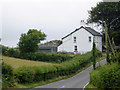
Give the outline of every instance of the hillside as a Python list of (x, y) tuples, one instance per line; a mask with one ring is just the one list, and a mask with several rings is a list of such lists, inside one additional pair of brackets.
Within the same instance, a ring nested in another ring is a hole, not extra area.
[[(9, 65), (13, 67), (13, 69), (16, 69), (20, 67), (27, 66), (43, 66), (48, 65), (46, 66), (51, 65), (56, 65), (52, 63), (43, 62), (39, 61), (33, 61), (22, 59), (15, 58), (11, 57), (3, 56), (2, 57), (4, 63)], [(58, 65), (59, 65), (59, 64), (58, 63)]]

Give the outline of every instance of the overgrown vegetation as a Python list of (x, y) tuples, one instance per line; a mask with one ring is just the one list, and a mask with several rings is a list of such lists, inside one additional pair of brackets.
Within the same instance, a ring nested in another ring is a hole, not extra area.
[(90, 74), (90, 84), (92, 84), (92, 85), (97, 87), (98, 88), (120, 88), (120, 67), (118, 63), (112, 63), (111, 65), (109, 64), (105, 65), (101, 67), (98, 67), (97, 70), (92, 71)]
[(36, 61), (51, 62), (55, 63), (59, 63), (69, 60), (75, 56), (72, 56), (68, 54), (58, 53), (59, 54), (53, 53), (46, 53), (42, 52), (44, 53), (40, 52), (42, 53), (38, 52), (34, 53), (33, 52), (25, 53), (20, 53), (20, 51), (18, 49), (10, 48), (3, 46), (2, 47), (2, 54), (6, 56), (18, 58), (29, 60)]
[(49, 53), (28, 53), (21, 55), (20, 59), (21, 58), (35, 61), (51, 62), (60, 63), (71, 59), (73, 56), (71, 56), (68, 54), (63, 54)]
[[(36, 82), (44, 81), (60, 76), (69, 75), (73, 73), (74, 73), (81, 68), (82, 68), (87, 65), (87, 64), (91, 62), (92, 54), (92, 52), (87, 53), (82, 55), (79, 55), (75, 57), (70, 60), (63, 62), (59, 65), (42, 66), (40, 66), (26, 67), (22, 67), (15, 70), (14, 75), (14, 79), (19, 83), (23, 83), (23, 84), (27, 83)], [(98, 52), (99, 55), (102, 55), (100, 54), (102, 53)]]
[(3, 63), (2, 66), (2, 88), (6, 88), (13, 87), (15, 85), (15, 81), (13, 72), (13, 68), (9, 65)]

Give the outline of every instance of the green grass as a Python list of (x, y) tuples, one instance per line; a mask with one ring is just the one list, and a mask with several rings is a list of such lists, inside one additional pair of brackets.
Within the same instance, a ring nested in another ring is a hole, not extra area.
[[(66, 79), (72, 77), (77, 74), (86, 69), (93, 64), (91, 63), (93, 62), (90, 63), (86, 66), (80, 69), (75, 73), (70, 75), (62, 76), (57, 77), (46, 81), (41, 81), (36, 83), (22, 84), (18, 84), (17, 82), (17, 86), (13, 88), (31, 88), (43, 85), (55, 82), (61, 80)], [(105, 56), (104, 56), (100, 58), (99, 57), (99, 61), (103, 60), (104, 58), (105, 60)], [(95, 88), (94, 86), (93, 88)], [(98, 59), (97, 60), (98, 62)]]
[(6, 56), (2, 56), (3, 61), (4, 63), (9, 65), (12, 66), (13, 69), (17, 69), (21, 67), (28, 66), (32, 67), (33, 66), (43, 66), (48, 65), (46, 66), (53, 65), (60, 65), (58, 64), (49, 63), (40, 61), (34, 61), (22, 59), (15, 58)]
[(89, 83), (86, 87), (86, 89), (89, 88), (98, 88), (94, 86), (90, 84)]
[[(41, 62), (37, 61), (33, 61), (21, 59), (9, 57), (3, 56), (3, 62), (7, 64), (8, 64), (14, 68), (14, 70), (15, 70), (21, 67), (26, 66), (32, 66), (30, 67), (35, 66), (41, 66), (48, 65), (46, 66), (51, 65), (56, 65), (52, 63)], [(75, 75), (84, 70), (93, 64), (92, 63), (92, 62), (88, 64), (84, 67), (80, 69), (75, 73), (70, 75), (62, 76), (60, 76), (56, 78), (51, 79), (46, 81), (41, 81), (36, 83), (22, 84), (16, 83), (15, 82), (16, 86), (12, 88), (31, 88), (43, 85), (54, 82), (65, 79), (69, 78)], [(106, 58), (104, 56), (100, 58), (99, 61), (103, 60), (104, 59)], [(62, 65), (60, 64), (55, 64), (58, 65)]]

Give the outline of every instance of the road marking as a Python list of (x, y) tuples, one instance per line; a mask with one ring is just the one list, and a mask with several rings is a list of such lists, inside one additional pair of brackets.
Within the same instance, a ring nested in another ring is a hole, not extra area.
[(64, 88), (66, 86), (63, 86), (59, 88)]
[(84, 90), (89, 83), (89, 81), (83, 88), (83, 90)]

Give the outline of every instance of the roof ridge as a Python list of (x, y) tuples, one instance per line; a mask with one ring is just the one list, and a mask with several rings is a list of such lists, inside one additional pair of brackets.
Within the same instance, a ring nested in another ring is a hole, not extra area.
[(81, 27), (74, 30), (74, 31), (62, 38), (63, 39), (67, 37), (77, 31), (81, 29), (82, 28), (83, 28), (93, 35), (96, 36), (101, 36), (101, 34), (92, 28), (90, 27), (85, 27), (81, 26)]

